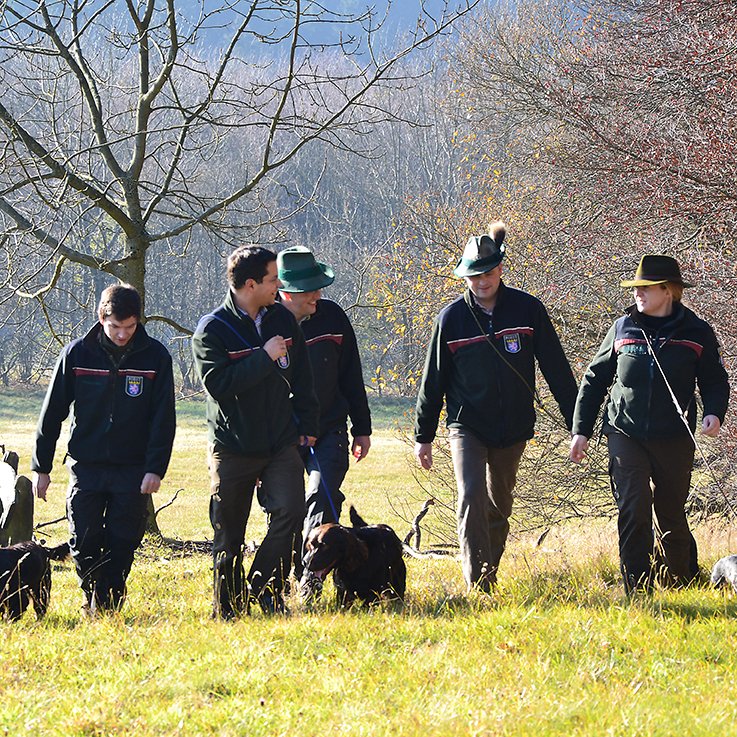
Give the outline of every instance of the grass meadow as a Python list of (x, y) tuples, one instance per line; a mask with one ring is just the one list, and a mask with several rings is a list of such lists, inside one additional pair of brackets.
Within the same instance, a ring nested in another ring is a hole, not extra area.
[[(159, 540), (146, 539), (129, 578), (129, 597), (123, 613), (89, 621), (81, 615), (79, 593), (71, 563), (55, 565), (52, 601), (47, 617), (39, 623), (30, 612), (19, 623), (0, 622), (0, 734), (12, 735), (574, 735), (736, 735), (737, 601), (732, 593), (703, 586), (629, 601), (624, 598), (617, 570), (615, 522), (610, 520), (554, 527), (539, 547), (536, 535), (511, 537), (500, 573), (500, 583), (494, 597), (466, 596), (459, 563), (455, 558), (408, 560), (408, 594), (404, 611), (338, 611), (329, 594), (310, 612), (291, 600), (291, 614), (268, 618), (259, 613), (229, 624), (211, 620), (209, 556), (177, 552)], [(158, 521), (165, 538), (206, 541), (210, 536), (203, 408), (198, 402), (182, 402), (172, 467), (155, 502), (160, 508), (181, 488), (175, 502), (159, 512)], [(409, 527), (396, 511), (412, 490), (407, 447), (392, 426), (403, 408), (397, 404), (376, 406), (377, 429), (369, 457), (351, 468), (343, 491), (369, 521), (388, 521), (403, 536)], [(41, 394), (0, 393), (0, 442), (20, 453), (22, 469), (27, 471)], [(696, 531), (704, 567), (736, 547), (730, 528), (701, 526)], [(47, 503), (37, 502), (36, 523), (63, 516), (66, 479), (60, 453)], [(264, 514), (255, 506), (246, 536), (257, 541), (263, 532)], [(51, 544), (65, 539), (64, 522), (41, 530)], [(422, 523), (432, 527), (432, 510)]]

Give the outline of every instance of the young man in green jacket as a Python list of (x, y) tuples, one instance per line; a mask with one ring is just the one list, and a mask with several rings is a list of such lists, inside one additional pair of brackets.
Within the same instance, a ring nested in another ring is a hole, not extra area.
[(446, 402), (450, 444), (458, 492), (457, 524), (465, 578), (469, 587), (489, 592), (494, 583), (507, 538), (518, 465), (527, 441), (533, 436), (535, 420), (534, 401), (536, 360), (561, 410), (566, 425), (570, 431), (577, 388), (571, 369), (543, 304), (530, 294), (506, 286), (501, 280), (505, 230), (503, 223), (496, 223), (491, 234), (470, 239), (454, 273), (466, 280), (466, 293), (444, 308), (436, 319), (428, 351), (416, 407), (415, 454), (421, 466), (429, 470), (433, 465), (432, 448), (442, 407)]
[[(257, 600), (265, 613), (284, 612), (284, 579), (289, 573), (295, 536), (300, 535), (305, 512), (303, 465), (297, 447), (313, 445), (318, 434), (318, 404), (313, 387), (312, 373), (302, 333), (291, 313), (276, 301), (278, 286), (276, 255), (263, 247), (252, 246), (239, 248), (229, 256), (227, 271), (229, 290), (223, 305), (201, 319), (192, 340), (195, 365), (207, 394), (207, 414), (211, 484), (210, 517), (214, 532), (214, 617), (229, 619), (248, 611), (251, 597)], [(245, 584), (243, 566), (243, 545), (254, 489), (268, 516), (268, 531), (256, 553)]]

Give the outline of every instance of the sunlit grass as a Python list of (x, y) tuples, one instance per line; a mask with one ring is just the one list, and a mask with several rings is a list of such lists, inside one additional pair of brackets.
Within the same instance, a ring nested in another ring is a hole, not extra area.
[[(737, 735), (732, 694), (737, 668), (737, 597), (705, 586), (626, 600), (618, 574), (615, 521), (607, 519), (553, 527), (539, 545), (539, 534), (512, 534), (501, 568), (499, 586), (492, 596), (466, 594), (458, 561), (453, 557), (408, 561), (408, 592), (404, 610), (338, 611), (329, 583), (321, 601), (308, 612), (292, 593), (289, 616), (266, 617), (258, 611), (231, 624), (211, 620), (211, 560), (204, 554), (185, 555), (159, 540), (147, 539), (138, 554), (129, 582), (129, 597), (122, 614), (90, 620), (82, 616), (78, 586), (70, 563), (55, 565), (51, 608), (41, 623), (29, 613), (17, 624), (0, 623), (0, 734), (87, 735), (283, 735), (304, 734), (401, 735)], [(159, 508), (182, 488), (175, 502), (158, 514), (163, 536), (183, 540), (207, 540), (210, 536), (204, 426), (196, 406), (185, 405), (182, 412), (172, 467), (156, 500)], [(368, 520), (389, 522), (403, 535), (408, 524), (393, 509), (412, 492), (407, 447), (390, 429), (379, 429), (369, 458), (352, 466), (344, 491)], [(3, 414), (2, 441), (19, 450), (26, 466), (39, 402)], [(730, 528), (713, 525), (696, 529), (702, 560), (707, 566), (734, 547)], [(62, 516), (66, 473), (57, 466), (49, 502), (37, 504), (37, 521)], [(263, 528), (263, 512), (255, 505), (247, 537), (258, 540)], [(64, 522), (43, 530), (53, 542), (67, 534)]]

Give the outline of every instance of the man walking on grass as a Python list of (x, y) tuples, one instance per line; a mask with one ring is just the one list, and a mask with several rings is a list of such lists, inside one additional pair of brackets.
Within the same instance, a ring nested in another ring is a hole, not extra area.
[[(228, 258), (227, 275), (229, 289), (223, 305), (201, 319), (192, 340), (196, 368), (206, 392), (211, 485), (210, 518), (213, 526), (214, 586), (214, 616), (228, 620), (248, 611), (251, 598), (256, 600), (266, 614), (286, 611), (283, 596), (285, 578), (289, 573), (295, 538), (299, 536), (305, 512), (303, 466), (297, 447), (314, 445), (318, 428), (318, 409), (304, 337), (291, 312), (276, 301), (278, 286), (276, 255), (265, 248), (250, 246), (236, 249)], [(246, 581), (243, 568), (243, 546), (254, 490), (269, 519), (267, 533), (256, 553)]]
[[(314, 448), (300, 450), (309, 477), (306, 499), (307, 509), (303, 532), (304, 541), (313, 528), (328, 522), (339, 522), (342, 504), (345, 500), (341, 487), (349, 467), (348, 417), (351, 421), (351, 455), (358, 461), (367, 456), (370, 446), (371, 418), (363, 379), (361, 363), (355, 334), (347, 315), (337, 303), (322, 298), (321, 290), (334, 282), (332, 267), (316, 261), (309, 249), (297, 246), (279, 252), (277, 259), (281, 303), (293, 314), (303, 331), (314, 375), (315, 387), (320, 407), (319, 423), (320, 433)], [(321, 594), (322, 581), (302, 567), (303, 539), (295, 550), (295, 573), (300, 582), (300, 592), (305, 601)]]
[(466, 585), (488, 593), (496, 581), (497, 571), (506, 543), (517, 471), (527, 441), (534, 433), (535, 360), (554, 395), (569, 431), (578, 387), (543, 303), (528, 293), (508, 287), (501, 281), (506, 227), (498, 222), (489, 234), (470, 239), (453, 273), (466, 281), (466, 293), (441, 310), (434, 324), (416, 406), (415, 454), (422, 468), (429, 470), (433, 465), (432, 448), (442, 407), (446, 403), (450, 445), (458, 492), (457, 526)]
[(161, 343), (148, 336), (141, 321), (141, 298), (131, 285), (117, 284), (103, 290), (98, 309), (98, 323), (83, 337), (65, 346), (58, 360), (41, 410), (32, 462), (34, 492), (40, 498), (46, 500), (55, 450), (62, 424), (72, 407), (73, 417), (66, 458), (70, 479), (67, 502), (71, 549), (88, 613), (120, 609), (125, 599), (127, 577), (145, 529), (148, 497), (159, 489), (170, 460), (175, 432), (174, 388), (171, 356)]

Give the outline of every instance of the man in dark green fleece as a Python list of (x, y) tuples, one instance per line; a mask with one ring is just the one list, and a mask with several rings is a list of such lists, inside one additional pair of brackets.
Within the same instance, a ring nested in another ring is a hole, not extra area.
[[(275, 301), (278, 288), (276, 255), (265, 248), (250, 246), (236, 249), (228, 258), (227, 277), (230, 289), (222, 306), (201, 319), (192, 340), (196, 368), (206, 391), (211, 485), (210, 517), (214, 532), (214, 616), (228, 620), (248, 610), (251, 597), (256, 599), (265, 613), (284, 612), (283, 582), (290, 569), (294, 538), (300, 534), (305, 512), (303, 465), (297, 447), (313, 445), (318, 434), (318, 405), (303, 335), (291, 312)], [(260, 504), (268, 513), (268, 529), (244, 582), (243, 543), (255, 487)]]
[[(349, 451), (358, 462), (368, 454), (371, 442), (371, 417), (363, 379), (360, 357), (355, 333), (347, 315), (337, 303), (322, 297), (321, 290), (334, 282), (332, 267), (318, 261), (307, 248), (296, 246), (281, 251), (277, 257), (281, 302), (295, 316), (304, 334), (311, 363), (315, 372), (315, 388), (320, 406), (320, 433), (314, 449), (302, 449), (302, 457), (309, 477), (306, 502), (307, 512), (303, 533), (304, 542), (313, 528), (325, 523), (339, 521), (344, 497), (341, 488), (349, 467)], [(305, 602), (318, 597), (322, 589), (322, 579), (303, 568), (302, 561), (304, 550), (300, 540), (295, 557), (295, 573), (300, 582), (300, 592)], [(347, 423), (350, 416), (352, 440), (349, 445)]]

